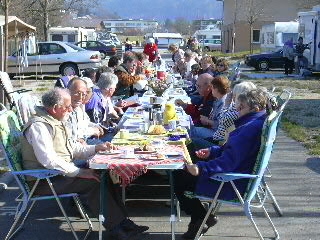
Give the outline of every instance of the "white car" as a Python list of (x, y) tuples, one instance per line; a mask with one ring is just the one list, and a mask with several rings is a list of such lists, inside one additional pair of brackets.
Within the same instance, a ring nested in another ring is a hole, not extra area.
[(10, 76), (24, 74), (28, 73), (29, 74), (33, 73), (41, 74), (45, 73), (46, 74), (59, 73), (64, 76), (69, 75), (79, 75), (80, 71), (87, 68), (96, 68), (101, 66), (101, 59), (99, 51), (89, 51), (74, 45), (70, 43), (51, 41), (53, 42), (39, 42), (35, 45), (37, 50), (35, 54), (27, 54), (27, 62), (21, 55), (21, 50), (15, 53), (8, 57), (8, 69), (7, 71)]

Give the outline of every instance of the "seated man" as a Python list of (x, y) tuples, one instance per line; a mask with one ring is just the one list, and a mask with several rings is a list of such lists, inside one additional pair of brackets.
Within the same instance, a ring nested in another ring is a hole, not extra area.
[(205, 73), (203, 74), (202, 74), (198, 77), (196, 86), (199, 92), (201, 99), (200, 103), (198, 104), (188, 104), (184, 103), (181, 99), (177, 99), (175, 102), (176, 105), (180, 106), (185, 110), (186, 114), (190, 115), (192, 119), (195, 126), (202, 126), (200, 119), (200, 115), (207, 116), (208, 116), (212, 109), (214, 99), (211, 92), (211, 83), (213, 79), (213, 78), (210, 74), (206, 73)]
[[(88, 87), (90, 88), (85, 80), (81, 80), (83, 79), (76, 77), (72, 79), (68, 84), (68, 88), (70, 92), (71, 98), (71, 103), (73, 110), (69, 116), (68, 121), (67, 121), (70, 125), (71, 133), (73, 140), (78, 142), (83, 143), (87, 140), (87, 138), (92, 136), (101, 137), (104, 133), (103, 129), (98, 125), (94, 123), (90, 122), (90, 120), (87, 114), (84, 109), (83, 103), (87, 95), (88, 91)], [(92, 85), (93, 85), (92, 81), (89, 79), (86, 80), (88, 81), (90, 80)]]
[[(175, 193), (180, 203), (181, 209), (191, 216), (191, 220), (187, 232), (181, 236), (185, 239), (194, 239), (195, 236), (205, 216), (206, 211), (198, 198), (189, 198), (184, 195), (184, 191), (192, 191), (199, 195), (214, 196), (219, 187), (220, 183), (209, 179), (212, 174), (219, 173), (251, 173), (255, 163), (259, 150), (261, 142), (261, 136), (263, 125), (267, 115), (265, 110), (267, 102), (267, 93), (259, 89), (247, 92), (239, 95), (236, 101), (236, 107), (239, 113), (239, 118), (235, 121), (236, 129), (230, 133), (229, 138), (224, 146), (214, 146), (209, 149), (203, 149), (196, 152), (197, 156), (204, 159), (208, 158), (210, 161), (199, 161), (197, 164), (187, 165), (186, 170), (178, 170), (174, 172), (174, 177), (175, 181), (174, 185)], [(219, 198), (229, 200), (236, 198), (236, 195), (230, 184), (225, 184)], [(247, 186), (248, 180), (236, 180), (235, 183), (241, 194), (243, 195)], [(203, 232), (205, 232), (217, 222), (217, 218), (211, 215), (207, 221)]]
[[(69, 132), (66, 127), (64, 121), (72, 110), (71, 101), (71, 97), (67, 89), (56, 88), (43, 95), (42, 99), (43, 107), (36, 107), (36, 114), (25, 126), (23, 130), (23, 136), (21, 140), (22, 148), (22, 156), (24, 169), (55, 169), (61, 171), (64, 175), (54, 176), (51, 180), (57, 194), (76, 193), (87, 200), (87, 204), (94, 215), (98, 217), (99, 213), (100, 200), (100, 182), (98, 174), (93, 169), (85, 169), (76, 167), (72, 160), (79, 158), (87, 158), (99, 151), (109, 150), (114, 148), (110, 143), (106, 143), (97, 145), (89, 145), (73, 144), (69, 140)], [(107, 194), (106, 205), (107, 213), (103, 213), (106, 220), (103, 224), (106, 229), (110, 230), (111, 239), (123, 240), (132, 239), (141, 239), (141, 232), (146, 231), (148, 227), (137, 226), (132, 221), (127, 218), (127, 214), (122, 202), (118, 196), (113, 184), (109, 180), (109, 184), (106, 188)], [(52, 194), (51, 190), (46, 181), (41, 180), (34, 194), (43, 195)], [(28, 182), (31, 187), (35, 183), (31, 178)]]
[(133, 84), (137, 83), (139, 81), (144, 79), (144, 75), (138, 75), (134, 76), (135, 71), (136, 67), (136, 58), (132, 55), (125, 55), (123, 61), (121, 65), (114, 69), (114, 74), (116, 74), (119, 80), (115, 90), (114, 95), (117, 96), (124, 95), (125, 98), (127, 98), (133, 95), (134, 95)]

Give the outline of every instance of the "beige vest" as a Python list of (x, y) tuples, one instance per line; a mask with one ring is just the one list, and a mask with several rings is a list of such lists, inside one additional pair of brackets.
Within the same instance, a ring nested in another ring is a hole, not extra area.
[(52, 128), (52, 135), (53, 147), (59, 157), (65, 161), (71, 162), (73, 157), (73, 151), (71, 146), (68, 132), (64, 124), (60, 121), (55, 119), (48, 114), (43, 107), (36, 107), (36, 115), (25, 125), (23, 131), (22, 129), (23, 135), (21, 138), (22, 149), (23, 167), (25, 170), (32, 169), (42, 169), (44, 168), (36, 159), (32, 145), (29, 144), (25, 136), (24, 137), (25, 132), (33, 123), (37, 122), (41, 122), (45, 124), (48, 129)]

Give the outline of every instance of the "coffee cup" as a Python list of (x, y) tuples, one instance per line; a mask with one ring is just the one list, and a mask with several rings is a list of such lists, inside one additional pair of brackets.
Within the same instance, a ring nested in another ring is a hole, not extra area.
[(176, 129), (177, 125), (177, 124), (176, 120), (168, 120), (168, 125), (169, 129), (174, 130)]
[(134, 158), (135, 157), (134, 153), (134, 149), (132, 148), (128, 149), (125, 149), (124, 151), (124, 155), (126, 158), (130, 158), (130, 157)]

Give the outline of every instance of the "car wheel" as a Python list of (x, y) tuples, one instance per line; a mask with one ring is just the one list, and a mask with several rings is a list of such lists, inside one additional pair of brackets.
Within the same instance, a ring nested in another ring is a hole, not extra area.
[(104, 52), (100, 52), (101, 59), (105, 59), (106, 57), (106, 53)]
[(207, 45), (205, 48), (206, 51), (210, 51), (210, 49)]
[(265, 71), (269, 70), (269, 62), (265, 59), (261, 59), (263, 60), (259, 60), (258, 65), (258, 69), (261, 71)]
[(65, 63), (67, 64), (63, 64), (60, 68), (60, 74), (64, 76), (76, 75), (79, 76), (79, 69), (77, 65), (73, 63)]

